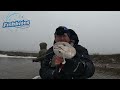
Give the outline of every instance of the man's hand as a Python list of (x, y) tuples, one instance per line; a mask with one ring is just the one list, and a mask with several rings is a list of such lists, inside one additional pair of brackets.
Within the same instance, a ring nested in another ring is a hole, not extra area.
[(33, 59), (32, 62), (35, 62), (35, 59)]
[(55, 60), (55, 65), (59, 65), (60, 64), (64, 61), (62, 57), (55, 56), (54, 58)]
[(40, 62), (36, 59), (31, 60), (34, 62)]
[(53, 67), (60, 65), (64, 60), (63, 59), (63, 58), (55, 55), (52, 60), (51, 65)]

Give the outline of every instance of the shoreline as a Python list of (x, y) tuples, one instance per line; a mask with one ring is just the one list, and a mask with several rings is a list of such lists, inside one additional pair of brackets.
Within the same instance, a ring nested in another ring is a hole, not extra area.
[(9, 56), (5, 54), (0, 54), (0, 58), (35, 58), (37, 57), (27, 56)]
[(15, 51), (2, 51), (0, 50), (1, 57), (2, 55), (4, 58), (4, 55), (11, 56), (16, 56), (29, 57), (37, 57), (38, 55), (38, 53), (28, 52)]

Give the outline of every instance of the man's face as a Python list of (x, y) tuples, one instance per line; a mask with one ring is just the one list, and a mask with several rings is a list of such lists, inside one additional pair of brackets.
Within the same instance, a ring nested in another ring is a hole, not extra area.
[(62, 34), (64, 35), (55, 35), (55, 42), (68, 42), (69, 44), (70, 40), (70, 39), (66, 33)]

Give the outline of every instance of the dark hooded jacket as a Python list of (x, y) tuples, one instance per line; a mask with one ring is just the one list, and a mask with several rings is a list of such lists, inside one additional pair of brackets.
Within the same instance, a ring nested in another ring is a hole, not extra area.
[(43, 42), (39, 44), (40, 48), (39, 54), (38, 55), (36, 59), (33, 59), (33, 62), (41, 62), (41, 64), (44, 59), (47, 51), (47, 43)]
[(66, 62), (62, 67), (61, 71), (59, 73), (59, 67), (61, 67), (61, 65), (55, 67), (51, 67), (51, 62), (54, 55), (55, 55), (53, 51), (53, 47), (52, 47), (48, 50), (46, 54), (48, 55), (45, 58), (45, 59), (42, 64), (40, 71), (40, 75), (42, 79), (86, 79), (92, 77), (95, 71), (95, 68), (93, 63), (88, 53), (87, 49), (80, 45), (78, 45), (79, 40), (77, 35), (73, 30), (69, 31), (73, 34), (70, 37), (71, 40), (75, 40), (74, 46), (73, 46), (76, 50), (77, 53), (76, 54), (73, 58), (68, 60), (69, 59), (65, 59), (66, 61)]

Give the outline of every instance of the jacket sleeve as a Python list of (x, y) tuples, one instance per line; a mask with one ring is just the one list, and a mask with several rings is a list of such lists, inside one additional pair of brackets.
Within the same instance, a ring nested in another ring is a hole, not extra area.
[(53, 75), (55, 71), (55, 68), (54, 67), (50, 67), (50, 60), (52, 57), (50, 56), (54, 56), (51, 54), (53, 54), (52, 49), (49, 49), (46, 54), (47, 55), (44, 60), (43, 60), (41, 65), (40, 72), (39, 73), (42, 79), (53, 79), (54, 77), (54, 75)]
[[(93, 64), (92, 60), (91, 60), (89, 55), (87, 49), (83, 48), (81, 50), (78, 46), (76, 49), (77, 53), (76, 53), (75, 57), (71, 58), (73, 59), (67, 60), (66, 58), (66, 64), (64, 66), (63, 71), (68, 74), (70, 75), (71, 74), (74, 79), (85, 79), (90, 77), (94, 74), (95, 70), (94, 64)], [(68, 67), (69, 65), (69, 69)]]

